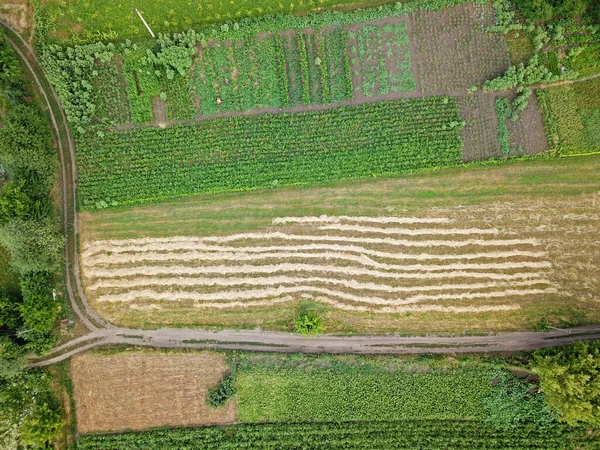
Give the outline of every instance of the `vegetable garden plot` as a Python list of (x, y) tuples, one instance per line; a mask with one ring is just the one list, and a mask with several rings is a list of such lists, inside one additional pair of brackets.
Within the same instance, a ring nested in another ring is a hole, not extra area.
[(95, 241), (86, 245), (82, 255), (82, 265), (88, 296), (100, 312), (106, 308), (155, 310), (157, 315), (205, 309), (218, 311), (261, 308), (309, 299), (342, 311), (377, 313), (445, 312), (453, 314), (518, 310), (522, 299), (533, 300), (558, 292), (550, 278), (551, 266), (540, 240), (506, 235), (494, 228), (462, 228), (448, 218), (384, 217), (281, 217), (273, 221), (276, 228), (270, 231), (223, 236), (154, 238), (123, 240)]
[[(409, 91), (415, 89), (409, 47), (409, 41), (405, 19), (387, 19), (389, 20), (349, 27), (308, 28), (301, 30), (287, 30), (276, 33), (259, 34), (241, 41), (208, 41), (206, 47), (199, 50), (201, 54), (194, 77), (202, 114), (209, 115), (216, 112), (243, 111), (265, 107), (292, 107), (298, 105), (324, 104), (352, 100), (354, 88), (359, 89), (364, 97), (383, 96), (391, 92)], [(348, 41), (357, 43), (348, 50)], [(351, 69), (354, 73), (354, 87), (350, 75)], [(349, 56), (353, 61), (352, 70), (349, 65)], [(265, 52), (269, 52), (268, 57), (259, 56)]]
[(462, 143), (458, 134), (462, 124), (455, 101), (446, 97), (433, 97), (424, 99), (402, 100), (303, 113), (234, 117), (173, 126), (166, 129), (146, 128), (107, 133), (103, 137), (87, 136), (78, 140), (77, 153), (79, 174), (78, 185), (81, 204), (88, 207), (117, 203), (138, 203), (155, 199), (200, 193), (247, 190), (297, 184), (320, 183), (344, 179), (401, 173), (413, 170), (454, 165), (460, 162)]
[(510, 65), (509, 53), (504, 37), (497, 33), (487, 33), (484, 28), (493, 23), (492, 10), (490, 5), (461, 5), (434, 12), (428, 11), (418, 11), (413, 13), (413, 37), (416, 51), (415, 58), (423, 93), (432, 93), (457, 90), (464, 91), (474, 85), (480, 85), (485, 81), (501, 75)]
[(129, 100), (127, 96), (127, 91), (124, 73), (123, 72), (123, 63), (121, 58), (116, 58), (112, 63), (101, 63), (96, 60), (95, 67), (98, 76), (93, 78), (98, 99), (98, 107), (93, 116), (100, 118), (110, 118), (117, 125), (121, 125), (131, 123), (131, 113)]
[(354, 84), (364, 97), (382, 96), (391, 92), (408, 91), (415, 89), (416, 85), (411, 72), (411, 58), (409, 48), (409, 41), (405, 22), (395, 22), (376, 26), (368, 24), (353, 27), (348, 34)]
[(466, 123), (465, 127), (461, 130), (461, 137), (464, 143), (463, 158), (465, 162), (482, 161), (502, 156), (498, 139), (497, 122), (494, 106), (494, 94), (490, 95), (473, 95), (458, 97), (457, 102), (461, 111), (461, 116)]

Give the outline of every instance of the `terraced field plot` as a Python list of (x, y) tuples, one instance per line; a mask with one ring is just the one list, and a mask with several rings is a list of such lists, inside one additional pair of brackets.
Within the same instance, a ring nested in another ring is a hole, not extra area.
[(554, 87), (538, 92), (544, 113), (544, 119), (550, 138), (550, 147), (556, 150), (560, 145), (560, 153), (564, 155), (594, 153), (600, 151), (600, 79), (593, 79), (588, 81), (570, 85)]
[(462, 125), (456, 101), (447, 97), (431, 97), (422, 99), (410, 99), (343, 107), (330, 110), (215, 119), (194, 124), (181, 124), (164, 129), (148, 128), (106, 133), (103, 137), (87, 136), (78, 140), (78, 187), (81, 205), (90, 207), (120, 203), (135, 203), (202, 192), (242, 191), (279, 186), (319, 183), (343, 179), (385, 175), (459, 164), (461, 159), (461, 141), (458, 133)]

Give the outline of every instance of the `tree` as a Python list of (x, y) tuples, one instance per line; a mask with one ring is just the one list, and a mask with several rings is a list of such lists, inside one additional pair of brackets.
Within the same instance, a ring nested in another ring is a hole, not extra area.
[(47, 195), (53, 185), (57, 163), (56, 156), (51, 145), (50, 132), (41, 112), (36, 106), (21, 104), (11, 109), (6, 118), (6, 124), (0, 131), (0, 161), (7, 170), (12, 178), (24, 183), (30, 196), (37, 198), (41, 198)]
[(591, 0), (515, 0), (515, 3), (521, 12), (531, 21), (548, 21), (554, 17), (571, 18), (584, 14)]
[(23, 302), (20, 308), (23, 319), (26, 327), (31, 331), (42, 334), (49, 333), (52, 329), (58, 315), (58, 303), (54, 300), (53, 293), (53, 289), (54, 283), (52, 274), (47, 272), (31, 272), (23, 275), (22, 284)]
[(60, 232), (56, 223), (52, 218), (48, 217), (40, 220), (29, 220), (17, 219), (13, 220), (0, 229), (0, 242), (10, 250), (11, 254), (10, 264), (22, 273), (34, 271), (51, 271), (56, 268), (62, 253), (64, 242), (64, 238)]
[(6, 223), (15, 218), (21, 218), (23, 219), (32, 218), (40, 214), (42, 209), (40, 200), (32, 200), (24, 190), (24, 182), (19, 183), (9, 182), (0, 188), (0, 223)]
[(553, 17), (554, 9), (548, 0), (515, 0), (515, 3), (519, 9), (526, 17), (528, 19), (532, 21), (548, 21)]
[(27, 445), (31, 445), (35, 447), (46, 448), (46, 444), (55, 440), (60, 436), (62, 427), (64, 424), (57, 410), (44, 402), (45, 403), (36, 404), (32, 412), (26, 417), (21, 426), (21, 440)]
[(0, 379), (10, 379), (22, 373), (27, 364), (24, 355), (23, 348), (17, 344), (10, 338), (6, 336), (0, 336)]
[(540, 376), (541, 390), (545, 393), (548, 404), (559, 412), (560, 420), (572, 425), (581, 422), (600, 425), (600, 340), (593, 343), (577, 342), (569, 346), (538, 351), (534, 355), (534, 362), (533, 371)]

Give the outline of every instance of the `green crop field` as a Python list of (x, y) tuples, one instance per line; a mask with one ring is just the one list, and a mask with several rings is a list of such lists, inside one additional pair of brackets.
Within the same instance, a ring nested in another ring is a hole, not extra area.
[(248, 449), (312, 449), (316, 450), (351, 449), (361, 450), (367, 448), (377, 450), (426, 448), (444, 450), (448, 449), (481, 448), (502, 450), (513, 449), (530, 449), (551, 450), (594, 448), (595, 436), (590, 436), (585, 428), (573, 429), (559, 425), (543, 430), (533, 430), (528, 427), (515, 427), (510, 430), (499, 430), (469, 421), (408, 421), (403, 421), (297, 424), (265, 424), (202, 428), (164, 429), (138, 433), (128, 433), (112, 435), (83, 435), (77, 440), (78, 450), (134, 450), (142, 447), (147, 450), (161, 450), (167, 448), (196, 448), (199, 444), (205, 450)]
[(89, 207), (101, 202), (136, 203), (155, 199), (206, 192), (238, 191), (289, 185), (315, 183), (406, 172), (428, 168), (456, 165), (461, 161), (461, 142), (458, 134), (461, 124), (456, 103), (448, 97), (434, 97), (425, 99), (403, 100), (303, 113), (254, 116), (204, 121), (197, 124), (176, 125), (165, 129), (149, 128), (110, 132), (103, 137), (82, 138), (78, 140), (79, 190), (81, 205)]
[(240, 422), (259, 423), (286, 422), (290, 423), (329, 422), (333, 416), (339, 422), (386, 420), (460, 419), (481, 420), (485, 418), (485, 400), (492, 395), (491, 379), (495, 377), (493, 371), (468, 367), (451, 369), (447, 367), (437, 369), (426, 364), (420, 367), (389, 369), (396, 363), (401, 366), (402, 360), (391, 358), (383, 362), (355, 360), (351, 356), (349, 364), (341, 358), (311, 358), (299, 364), (288, 358), (272, 357), (255, 357), (256, 361), (242, 361), (237, 369), (236, 392), (237, 415)]
[(544, 117), (549, 140), (557, 151), (562, 155), (600, 152), (600, 79), (596, 79), (576, 84), (570, 86), (562, 86), (550, 88), (538, 93), (544, 110)]
[[(513, 371), (519, 378), (511, 373), (502, 358), (491, 363), (476, 357), (445, 358), (441, 357), (364, 357), (350, 356), (266, 355), (238, 352), (227, 357), (235, 369), (235, 391), (227, 402), (227, 411), (234, 401), (238, 415), (235, 425), (194, 428), (157, 429), (134, 433), (80, 435), (76, 443), (80, 449), (159, 449), (166, 448), (247, 449), (412, 449), (416, 448), (439, 449), (480, 448), (499, 449), (593, 449), (598, 430), (581, 426), (567, 426), (556, 421), (556, 414), (545, 405), (543, 394), (534, 389), (537, 383), (528, 371)], [(108, 350), (114, 363), (125, 356)], [(118, 384), (126, 374), (116, 375)], [(216, 407), (213, 411), (225, 410), (224, 405)]]

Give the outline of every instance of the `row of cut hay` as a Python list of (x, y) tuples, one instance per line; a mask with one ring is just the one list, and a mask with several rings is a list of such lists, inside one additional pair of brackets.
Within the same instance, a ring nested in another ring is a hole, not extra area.
[[(302, 246), (279, 246), (236, 249), (224, 247), (228, 251), (220, 251), (221, 247), (213, 247), (209, 249), (198, 249), (175, 252), (162, 252), (158, 251), (115, 253), (97, 253), (86, 258), (83, 263), (86, 267), (128, 265), (153, 262), (175, 261), (179, 262), (196, 261), (247, 261), (270, 260), (292, 258), (320, 259), (325, 258), (352, 260), (357, 258), (368, 263), (374, 262), (373, 257), (391, 260), (438, 261), (459, 260), (498, 260), (512, 258), (524, 258), (531, 259), (542, 258), (546, 256), (546, 252), (538, 252), (517, 250), (460, 254), (432, 254), (422, 253), (414, 254), (385, 252), (356, 246), (318, 245), (309, 244)], [(360, 256), (352, 255), (357, 252)], [(269, 251), (275, 249), (279, 251)]]
[[(195, 308), (249, 308), (310, 298), (344, 310), (382, 312), (421, 311), (486, 311), (519, 309), (519, 300), (556, 293), (557, 289), (548, 277), (551, 266), (537, 239), (506, 237), (496, 228), (456, 228), (450, 219), (383, 217), (281, 217), (272, 221), (279, 226), (291, 225), (293, 232), (271, 231), (224, 236), (155, 238), (98, 241), (86, 245), (82, 255), (82, 267), (89, 284), (88, 291), (97, 302), (137, 304), (150, 302), (162, 308), (173, 308), (179, 303), (192, 303)], [(408, 224), (415, 227), (397, 227)]]
[(538, 239), (475, 239), (453, 240), (446, 239), (442, 240), (419, 240), (345, 236), (288, 234), (280, 232), (272, 232), (270, 233), (249, 233), (227, 236), (195, 237), (151, 238), (120, 240), (96, 241), (87, 245), (84, 250), (82, 256), (86, 258), (98, 253), (121, 253), (155, 251), (172, 251), (191, 250), (200, 248), (207, 243), (225, 243), (249, 240), (269, 241), (274, 240), (288, 241), (357, 244), (365, 245), (370, 244), (378, 244), (396, 247), (412, 247), (425, 248), (432, 247), (457, 248), (470, 246), (491, 247), (508, 247), (520, 245), (535, 246), (541, 245)]

